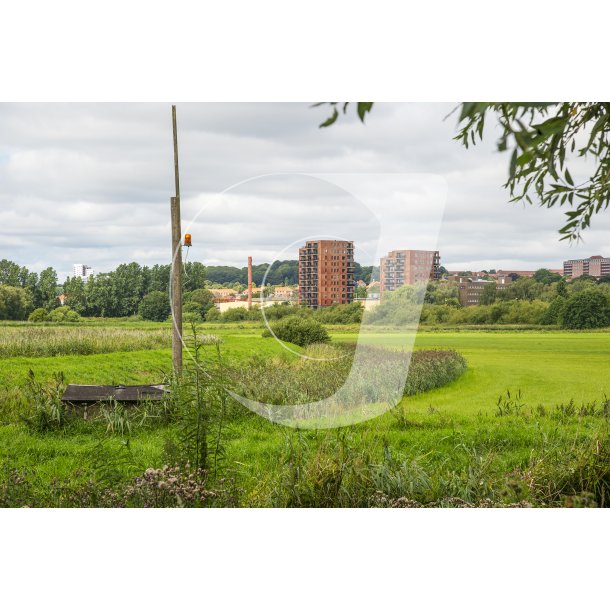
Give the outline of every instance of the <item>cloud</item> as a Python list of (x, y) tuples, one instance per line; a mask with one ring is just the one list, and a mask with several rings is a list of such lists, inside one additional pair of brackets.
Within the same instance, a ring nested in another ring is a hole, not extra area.
[[(354, 239), (362, 262), (374, 262), (378, 212), (395, 219), (390, 229), (383, 231), (381, 248), (413, 248), (436, 242), (447, 268), (516, 268), (559, 267), (563, 259), (605, 253), (610, 217), (596, 217), (584, 243), (574, 247), (558, 240), (557, 230), (563, 223), (562, 211), (510, 205), (504, 188), (508, 157), (495, 152), (493, 128), (481, 145), (466, 151), (454, 139), (456, 116), (447, 117), (453, 104), (378, 104), (364, 126), (350, 113), (329, 130), (316, 127), (328, 115), (328, 108), (310, 108), (308, 104), (180, 104), (178, 110), (181, 180), (184, 229), (192, 220), (193, 246), (188, 260), (243, 266), (249, 254), (258, 262), (296, 255), (296, 245), (282, 253), (285, 247), (307, 235), (332, 234)], [(170, 107), (163, 104), (1, 104), (0, 119), (0, 258), (9, 258), (38, 271), (51, 264), (63, 278), (77, 261), (88, 264), (100, 272), (132, 260), (149, 265), (169, 261), (169, 201), (174, 189)], [(358, 184), (359, 195), (306, 174), (387, 175)], [(416, 173), (440, 176), (447, 192), (432, 178), (421, 177), (406, 187), (405, 177)], [(439, 206), (444, 207), (443, 224), (438, 225)], [(389, 176), (397, 176), (393, 189)]]

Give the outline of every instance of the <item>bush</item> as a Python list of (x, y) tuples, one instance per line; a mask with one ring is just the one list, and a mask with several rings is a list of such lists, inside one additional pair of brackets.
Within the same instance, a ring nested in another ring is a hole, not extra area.
[(185, 294), (184, 297), (183, 311), (186, 311), (190, 313), (198, 313), (202, 319), (205, 317), (206, 313), (214, 307), (214, 296), (209, 290), (201, 288)]
[(549, 307), (543, 315), (541, 319), (541, 323), (547, 325), (554, 325), (556, 324), (561, 325), (563, 321), (563, 317), (566, 305), (566, 299), (561, 296), (557, 296), (551, 303)]
[(69, 306), (62, 306), (53, 310), (49, 313), (47, 317), (48, 321), (55, 322), (64, 322), (73, 323), (78, 322), (82, 319), (77, 312), (73, 311)]
[(182, 312), (184, 321), (193, 322), (200, 322), (203, 320), (202, 309), (201, 305), (195, 302), (188, 301), (183, 304), (183, 308)]
[(47, 320), (47, 311), (43, 308), (37, 308), (29, 315), (28, 320), (30, 322), (43, 322)]
[[(289, 316), (279, 320), (271, 325), (271, 328), (276, 337), (283, 341), (289, 342), (302, 347), (316, 343), (327, 343), (331, 340), (325, 328), (318, 322), (312, 319), (295, 316)], [(271, 336), (270, 330), (265, 330), (262, 336)]]
[(167, 319), (171, 312), (169, 297), (167, 293), (160, 291), (152, 291), (143, 297), (138, 309), (138, 313), (142, 319), (161, 322)]
[(361, 322), (362, 316), (364, 310), (360, 302), (356, 301), (348, 304), (338, 304), (316, 310), (312, 316), (321, 323), (330, 324), (355, 324)]
[(209, 322), (218, 321), (220, 320), (221, 314), (219, 310), (215, 307), (213, 307), (206, 313), (205, 318), (205, 320)]
[(562, 326), (565, 328), (574, 329), (601, 328), (610, 325), (610, 299), (605, 291), (593, 288), (589, 288), (573, 295), (567, 300), (563, 314)]

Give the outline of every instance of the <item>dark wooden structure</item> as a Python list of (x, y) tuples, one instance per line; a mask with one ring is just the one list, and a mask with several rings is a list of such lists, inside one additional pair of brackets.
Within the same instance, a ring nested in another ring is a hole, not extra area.
[(99, 385), (83, 385), (69, 384), (62, 397), (62, 402), (74, 405), (90, 405), (114, 399), (118, 402), (128, 404), (134, 404), (146, 400), (160, 400), (164, 398), (169, 391), (162, 385), (137, 385), (129, 386), (119, 385), (115, 386)]

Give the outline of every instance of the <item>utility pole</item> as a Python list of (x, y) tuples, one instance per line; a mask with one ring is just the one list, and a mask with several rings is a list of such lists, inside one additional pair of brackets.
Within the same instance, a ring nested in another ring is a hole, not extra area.
[(174, 153), (175, 196), (171, 198), (171, 222), (172, 244), (171, 290), (173, 321), (172, 346), (172, 366), (175, 375), (180, 375), (182, 370), (182, 271), (181, 238), (180, 199), (177, 132), (176, 113), (176, 106), (172, 104), (173, 147)]

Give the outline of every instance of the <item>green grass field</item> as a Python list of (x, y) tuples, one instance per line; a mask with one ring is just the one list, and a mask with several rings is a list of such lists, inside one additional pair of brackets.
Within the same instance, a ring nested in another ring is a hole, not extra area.
[[(541, 404), (549, 412), (559, 403), (601, 401), (610, 390), (610, 332), (462, 331), (422, 332), (416, 335), (415, 349), (448, 348), (457, 350), (468, 360), (469, 370), (456, 381), (444, 387), (404, 399), (400, 407), (376, 419), (341, 431), (299, 432), (269, 422), (244, 410), (227, 428), (224, 463), (242, 488), (242, 504), (249, 506), (280, 504), (278, 486), (294, 444), (302, 441), (311, 460), (320, 451), (331, 454), (338, 438), (355, 452), (366, 453), (368, 460), (383, 460), (387, 452), (457, 480), (467, 485), (477, 468), (486, 469), (482, 480), (503, 481), (514, 469), (527, 469), (534, 455), (553, 454), (559, 460), (565, 449), (609, 433), (606, 417), (537, 417), (532, 414)], [(45, 434), (34, 434), (18, 422), (9, 404), (32, 369), (39, 380), (50, 379), (54, 373), (63, 372), (67, 383), (97, 383), (104, 384), (161, 382), (171, 363), (169, 348), (46, 357), (4, 357), (0, 362), (0, 449), (4, 464), (30, 473), (33, 486), (43, 491), (54, 480), (86, 481), (91, 475), (90, 459), (93, 450), (106, 435), (103, 423), (82, 422), (71, 429)], [(294, 358), (272, 339), (262, 339), (260, 327), (245, 324), (208, 326), (204, 330), (222, 338), (222, 353), (231, 362), (245, 362), (249, 356)], [(134, 427), (129, 442), (134, 459), (141, 468), (162, 466), (168, 431), (163, 427)], [(508, 390), (514, 395), (520, 389), (525, 415), (497, 417), (497, 398)], [(406, 340), (396, 332), (367, 333), (362, 338), (368, 343), (401, 347)], [(333, 342), (354, 342), (355, 332), (338, 332), (336, 326), (331, 331)], [(104, 441), (108, 447), (118, 449), (124, 439), (111, 437)], [(136, 324), (139, 329), (165, 326)]]

